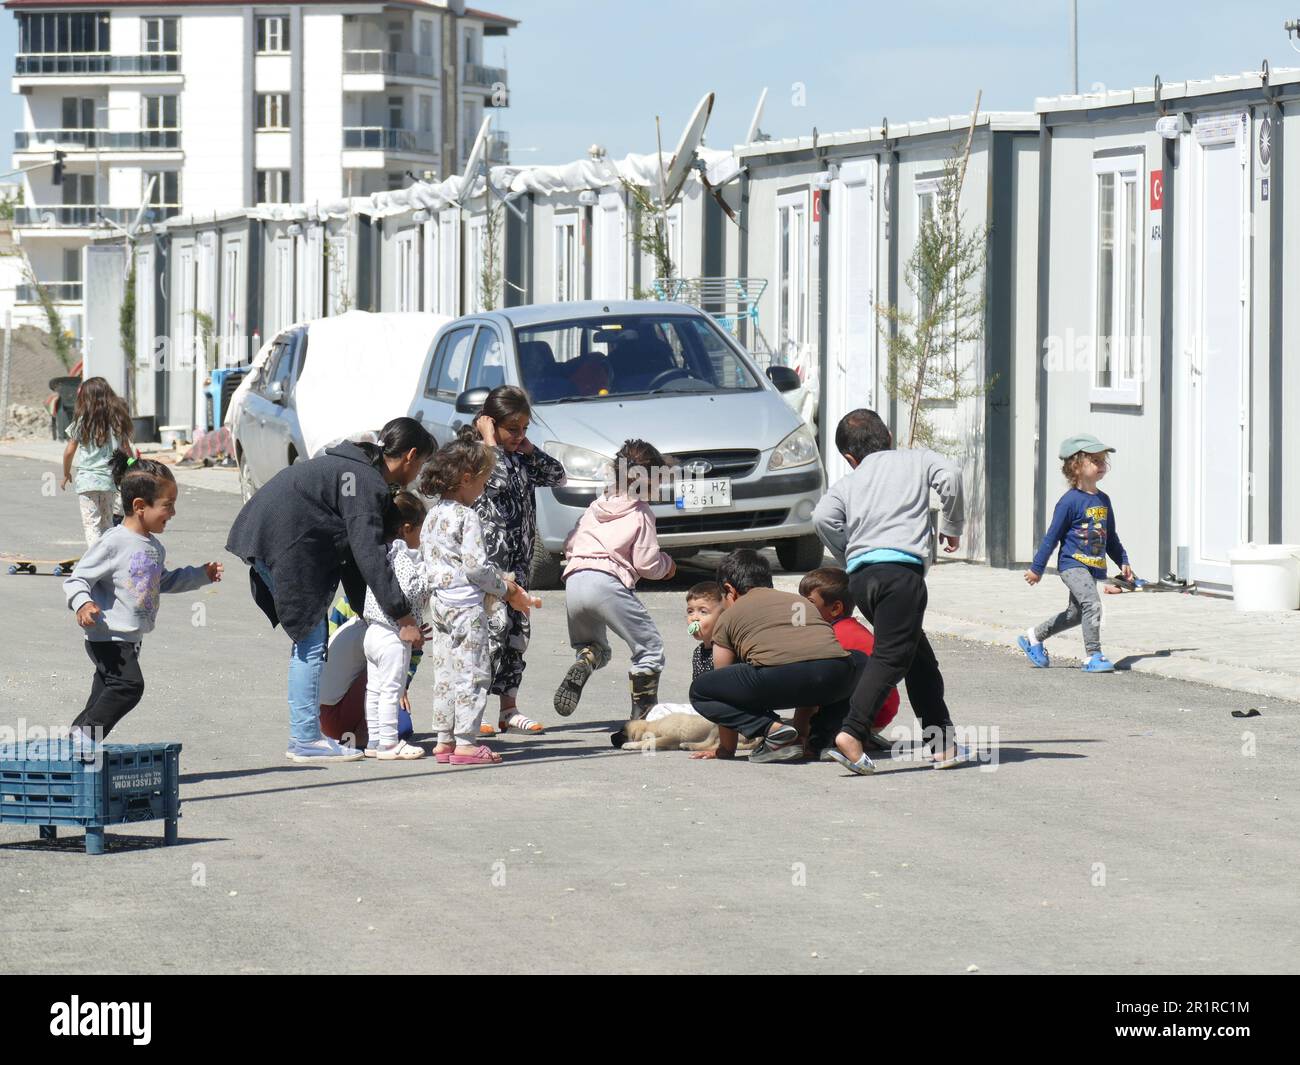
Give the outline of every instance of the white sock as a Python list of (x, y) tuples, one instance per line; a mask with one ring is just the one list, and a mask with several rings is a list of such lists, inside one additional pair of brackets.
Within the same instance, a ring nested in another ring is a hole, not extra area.
[(1039, 645), (1042, 641), (1039, 640), (1036, 635), (1036, 627), (1031, 627), (1026, 630), (1026, 636), (1029, 642), (1034, 645)]

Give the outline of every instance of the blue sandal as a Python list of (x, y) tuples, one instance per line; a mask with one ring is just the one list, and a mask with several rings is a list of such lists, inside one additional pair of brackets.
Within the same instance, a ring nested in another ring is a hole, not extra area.
[(1025, 634), (1018, 637), (1017, 644), (1026, 655), (1031, 665), (1037, 668), (1049, 668), (1050, 660), (1043, 643), (1031, 643)]
[(1115, 666), (1102, 654), (1098, 652), (1087, 659), (1080, 667), (1082, 671), (1093, 673), (1111, 673), (1115, 672)]

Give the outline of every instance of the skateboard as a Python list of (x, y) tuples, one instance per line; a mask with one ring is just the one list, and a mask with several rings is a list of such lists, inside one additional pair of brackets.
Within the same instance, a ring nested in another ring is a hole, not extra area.
[(79, 558), (48, 560), (18, 558), (8, 560), (7, 572), (11, 575), (18, 574), (37, 574), (40, 566), (53, 566), (52, 573), (56, 576), (63, 576), (71, 573)]

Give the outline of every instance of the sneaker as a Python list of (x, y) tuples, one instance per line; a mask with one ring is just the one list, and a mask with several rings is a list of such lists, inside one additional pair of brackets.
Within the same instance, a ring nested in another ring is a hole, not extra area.
[(554, 695), (554, 708), (559, 715), (565, 717), (570, 716), (577, 707), (583, 690), (594, 670), (594, 664), (589, 655), (583, 654), (570, 667)]
[(310, 763), (335, 763), (361, 760), (364, 756), (363, 750), (344, 746), (332, 739), (323, 736), (322, 739), (310, 743), (292, 742), (286, 752), (286, 756), (290, 761), (301, 764)]
[(782, 762), (800, 759), (804, 754), (803, 747), (799, 740), (799, 734), (792, 726), (782, 725), (766, 735), (749, 756), (750, 763)]
[(1102, 653), (1098, 652), (1089, 657), (1079, 668), (1083, 671), (1093, 673), (1111, 673), (1115, 671), (1115, 667)]
[(1043, 643), (1039, 642), (1031, 642), (1027, 636), (1022, 634), (1017, 639), (1018, 646), (1026, 655), (1031, 665), (1037, 668), (1048, 668), (1050, 664), (1050, 659)]

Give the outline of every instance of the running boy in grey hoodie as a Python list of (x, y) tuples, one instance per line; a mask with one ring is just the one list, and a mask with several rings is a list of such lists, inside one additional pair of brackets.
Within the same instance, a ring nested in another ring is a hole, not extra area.
[(861, 774), (872, 772), (874, 767), (864, 750), (872, 720), (891, 690), (905, 680), (909, 700), (920, 721), (936, 768), (947, 768), (959, 762), (952, 723), (944, 698), (944, 683), (936, 658), (922, 628), (928, 593), (924, 578), (930, 554), (929, 494), (933, 488), (941, 498), (940, 538), (947, 553), (958, 550), (963, 527), (962, 475), (955, 464), (931, 450), (893, 450), (890, 432), (875, 412), (860, 408), (845, 415), (836, 428), (835, 445), (853, 470), (831, 487), (815, 509), (814, 520), (820, 538), (850, 576), (850, 589), (857, 607), (874, 627), (875, 649), (853, 695), (843, 729), (823, 755)]

